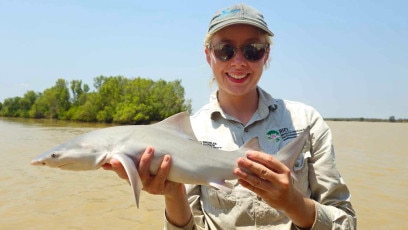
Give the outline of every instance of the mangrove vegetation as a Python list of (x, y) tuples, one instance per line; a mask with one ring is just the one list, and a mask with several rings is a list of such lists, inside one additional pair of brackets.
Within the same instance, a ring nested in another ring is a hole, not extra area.
[(122, 76), (99, 76), (94, 79), (94, 91), (80, 80), (73, 80), (69, 82), (63, 79), (58, 79), (53, 87), (46, 89), (42, 92), (27, 91), (23, 97), (6, 98), (0, 105), (0, 116), (8, 117), (41, 118), (90, 122), (99, 122), (129, 124), (139, 124), (148, 123), (161, 120), (176, 113), (183, 111), (191, 112), (191, 100), (184, 98), (184, 89), (181, 84), (181, 80), (170, 81), (160, 80), (156, 81), (139, 77), (130, 79)]

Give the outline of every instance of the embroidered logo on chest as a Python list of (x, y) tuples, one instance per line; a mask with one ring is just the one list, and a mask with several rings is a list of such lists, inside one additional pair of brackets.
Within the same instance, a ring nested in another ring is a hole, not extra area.
[(272, 141), (270, 142), (274, 142), (276, 143), (280, 141), (281, 140), (281, 136), (279, 131), (273, 130), (269, 130), (271, 131), (268, 131), (266, 135), (268, 140)]

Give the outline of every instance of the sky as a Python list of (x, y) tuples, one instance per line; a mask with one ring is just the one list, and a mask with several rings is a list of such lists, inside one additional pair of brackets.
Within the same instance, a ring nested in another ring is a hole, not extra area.
[[(212, 0), (201, 1), (77, 0), (0, 0), (0, 102), (7, 98), (19, 96), (30, 90), (41, 92), (55, 85), (58, 78), (68, 80), (81, 80), (93, 88), (93, 79), (99, 75), (149, 78), (154, 80), (163, 79), (167, 81), (181, 80), (186, 92), (185, 97), (192, 100), (193, 112), (208, 102), (210, 93), (217, 88), (209, 85), (212, 72), (205, 59), (203, 42), (211, 18), (217, 10), (242, 2), (229, 0), (220, 1)], [(353, 1), (299, 0), (277, 1), (252, 0), (243, 2), (262, 12), (269, 27), (274, 33), (270, 67), (264, 72), (259, 85), (274, 97), (303, 102), (317, 109), (323, 117), (330, 118), (359, 117), (388, 119), (391, 115), (397, 118), (408, 118), (408, 12), (408, 0), (365, 0)]]

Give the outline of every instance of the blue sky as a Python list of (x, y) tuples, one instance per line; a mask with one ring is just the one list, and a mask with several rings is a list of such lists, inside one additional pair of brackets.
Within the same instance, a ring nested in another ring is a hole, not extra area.
[[(69, 80), (80, 80), (92, 86), (94, 77), (101, 75), (110, 76), (140, 77), (170, 80), (181, 79), (186, 92), (186, 97), (191, 99), (194, 112), (207, 103), (209, 95), (216, 87), (210, 88), (211, 70), (206, 62), (203, 50), (203, 42), (210, 19), (217, 10), (243, 1), (179, 1), (91, 0), (0, 0), (0, 102), (9, 97), (22, 96), (29, 90), (40, 91), (53, 86), (58, 78)], [(270, 29), (275, 33), (271, 55), (272, 59), (270, 67), (264, 73), (259, 85), (275, 97), (304, 102), (314, 107), (325, 117), (333, 117), (398, 118), (408, 118), (408, 26), (407, 1), (388, 1), (370, 0), (348, 1), (260, 1), (244, 1), (263, 13)]]

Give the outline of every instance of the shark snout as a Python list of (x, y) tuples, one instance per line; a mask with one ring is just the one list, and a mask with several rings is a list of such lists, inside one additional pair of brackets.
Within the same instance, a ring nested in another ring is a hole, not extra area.
[(41, 166), (46, 165), (45, 162), (44, 162), (40, 160), (35, 160), (35, 159), (31, 161), (31, 165), (36, 166)]

